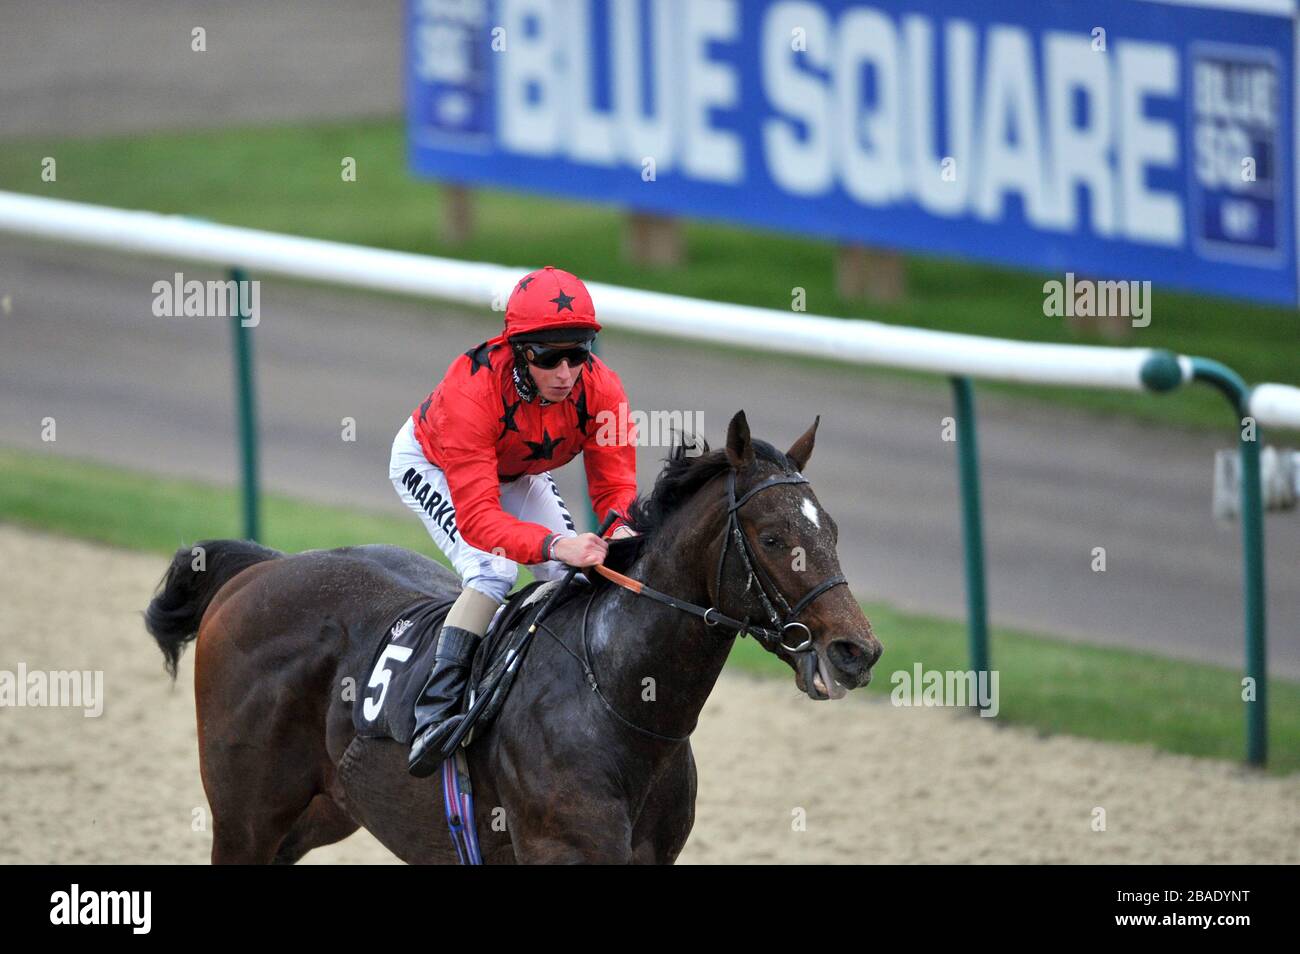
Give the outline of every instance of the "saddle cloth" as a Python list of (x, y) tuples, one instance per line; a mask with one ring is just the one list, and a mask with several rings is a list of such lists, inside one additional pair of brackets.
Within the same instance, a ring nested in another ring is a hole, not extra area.
[[(362, 689), (353, 710), (354, 728), (359, 736), (367, 738), (387, 738), (409, 745), (414, 732), (414, 707), (432, 669), (437, 642), (454, 599), (424, 598), (398, 614), (387, 626), (365, 671), (353, 674)], [(468, 711), (478, 688), (512, 660), (529, 626), (558, 582), (534, 581), (510, 596), (494, 617), (484, 638), (479, 641), (460, 711)], [(474, 726), (476, 734), (484, 730), (501, 707), (517, 673), (518, 667), (506, 674)], [(572, 582), (563, 603), (589, 588), (580, 580)]]

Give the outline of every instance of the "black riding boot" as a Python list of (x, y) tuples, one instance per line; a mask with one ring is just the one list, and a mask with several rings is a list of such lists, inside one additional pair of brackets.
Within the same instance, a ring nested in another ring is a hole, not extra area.
[(443, 743), (464, 716), (458, 710), (479, 636), (459, 627), (443, 626), (435, 653), (435, 663), (428, 680), (417, 700), (415, 708), (415, 724), (407, 767), (411, 775), (421, 778), (431, 775), (443, 761), (440, 751)]

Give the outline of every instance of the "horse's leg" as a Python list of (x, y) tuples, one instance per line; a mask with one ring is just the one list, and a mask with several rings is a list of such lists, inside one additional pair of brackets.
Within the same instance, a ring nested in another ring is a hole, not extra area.
[(617, 842), (598, 843), (578, 832), (569, 833), (515, 836), (513, 841), (516, 858), (522, 864), (551, 865), (570, 864), (629, 864), (634, 861), (630, 845)]
[(294, 773), (277, 774), (275, 760), (258, 748), (212, 744), (200, 738), (200, 768), (212, 813), (213, 841), (211, 860), (213, 864), (270, 864), (275, 858), (279, 848), (300, 818), (306, 814), (316, 794), (312, 781)]
[(328, 795), (318, 794), (313, 799), (306, 810), (296, 821), (280, 845), (273, 860), (273, 864), (295, 864), (310, 850), (340, 841), (354, 833), (360, 826)]
[(627, 815), (627, 805), (623, 800), (586, 798), (581, 790), (570, 789), (572, 799), (564, 806), (548, 805), (545, 793), (536, 792), (527, 804), (517, 804), (513, 811), (508, 798), (505, 806), (511, 838), (517, 860), (522, 864), (627, 864), (633, 861), (631, 839), (632, 827)]
[(275, 859), (277, 848), (293, 827), (296, 820), (303, 812), (302, 808), (279, 808), (263, 811), (249, 811), (246, 806), (230, 806), (233, 810), (226, 810), (213, 803), (213, 842), (211, 856), (211, 864), (269, 864)]
[(674, 862), (685, 844), (694, 823), (697, 786), (696, 768), (689, 742), (683, 744), (655, 782), (642, 806), (641, 814), (633, 834), (633, 861), (638, 864), (670, 864)]
[(201, 776), (212, 812), (213, 828), (212, 863), (269, 864), (316, 796), (324, 791), (334, 770), (319, 726), (324, 723), (329, 687), (322, 674), (328, 667), (327, 655), (314, 650), (308, 634), (298, 634), (297, 655), (287, 633), (278, 641), (255, 641), (245, 635), (248, 593), (256, 594), (259, 587), (249, 585), (206, 618), (196, 648), (195, 683)]
[[(585, 864), (672, 863), (680, 852), (693, 826), (697, 779), (693, 754), (688, 743), (677, 747), (641, 802), (635, 826), (630, 818), (628, 799), (614, 782), (601, 783), (591, 760), (558, 759), (543, 786), (540, 773), (511, 775), (515, 782), (497, 795), (503, 805), (516, 858), (522, 864)], [(555, 791), (568, 793), (557, 804)], [(567, 766), (584, 766), (579, 770)]]

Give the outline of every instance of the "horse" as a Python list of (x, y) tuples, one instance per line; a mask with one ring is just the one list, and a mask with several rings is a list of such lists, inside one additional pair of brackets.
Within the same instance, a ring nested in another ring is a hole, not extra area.
[[(730, 420), (725, 448), (711, 450), (703, 440), (673, 447), (650, 494), (638, 497), (627, 516), (639, 535), (612, 541), (606, 564), (622, 566), (660, 599), (650, 600), (593, 572), (576, 598), (558, 602), (531, 647), (495, 719), (464, 748), (476, 798), (476, 820), (483, 863), (673, 863), (693, 827), (698, 777), (689, 737), (741, 630), (794, 669), (796, 687), (816, 700), (866, 685), (883, 648), (840, 573), (836, 526), (803, 477), (820, 418), (784, 453), (751, 435), (743, 410)], [(212, 813), (211, 863), (294, 863), (314, 848), (334, 843), (363, 827), (407, 863), (457, 863), (436, 777), (416, 780), (406, 772), (406, 747), (393, 740), (358, 737), (353, 726), (354, 685), (394, 616), (423, 597), (454, 599), (461, 581), (438, 562), (400, 547), (371, 545), (285, 554), (244, 540), (201, 541), (205, 563), (198, 571), (191, 548), (178, 549), (144, 616), (173, 680), (184, 645), (195, 640), (195, 692), (201, 777)]]

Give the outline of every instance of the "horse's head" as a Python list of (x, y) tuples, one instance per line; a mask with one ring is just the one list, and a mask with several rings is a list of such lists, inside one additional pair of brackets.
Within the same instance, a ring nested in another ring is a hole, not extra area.
[(814, 699), (841, 698), (846, 690), (866, 686), (883, 647), (843, 578), (837, 552), (838, 528), (821, 504), (803, 473), (812, 454), (819, 417), (783, 456), (766, 443), (752, 441), (743, 410), (730, 421), (725, 453), (731, 469), (721, 479), (734, 488), (728, 495), (718, 541), (720, 587), (715, 582), (712, 594), (721, 613), (748, 619), (771, 634), (759, 638), (766, 649), (789, 664), (796, 674), (796, 686)]
[[(612, 541), (606, 564), (617, 571), (652, 570), (656, 586), (675, 596), (697, 602), (690, 606), (721, 634), (743, 629), (795, 670), (797, 687), (814, 699), (841, 698), (846, 690), (866, 685), (882, 648), (843, 578), (836, 549), (838, 528), (817, 499), (803, 471), (812, 455), (817, 421), (785, 453), (763, 440), (752, 440), (743, 410), (730, 421), (726, 447), (713, 450), (700, 438), (675, 446), (651, 493), (633, 503), (628, 517), (641, 536)], [(653, 541), (667, 537), (669, 546), (653, 546)]]

